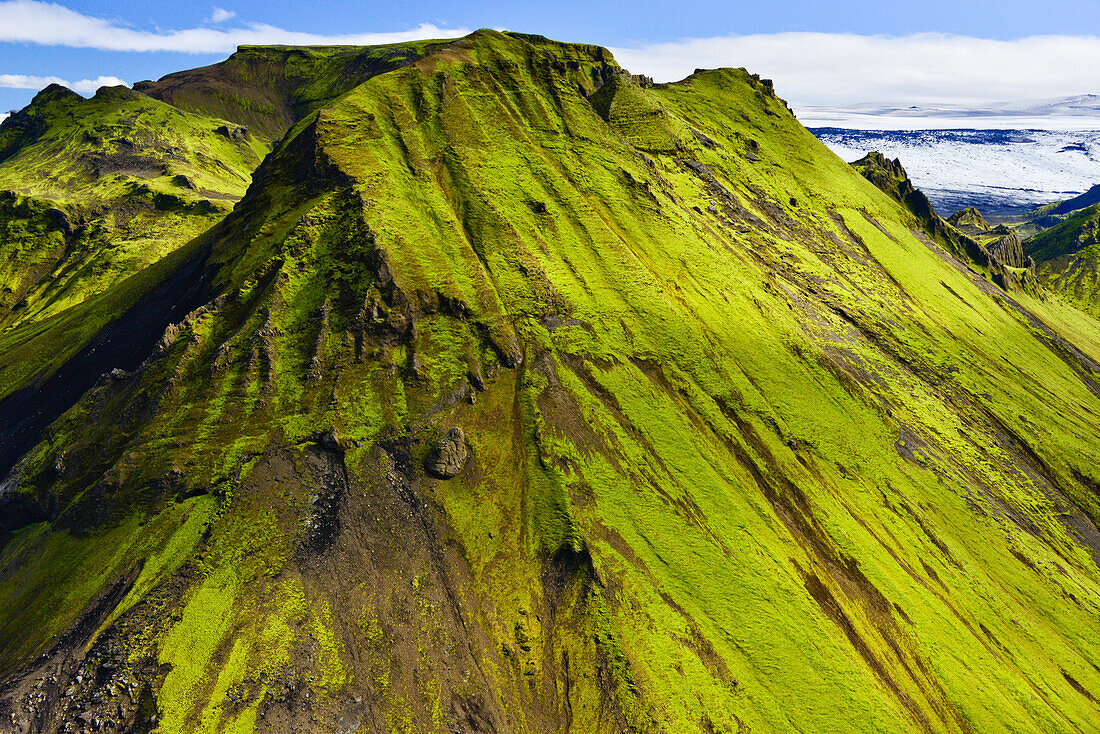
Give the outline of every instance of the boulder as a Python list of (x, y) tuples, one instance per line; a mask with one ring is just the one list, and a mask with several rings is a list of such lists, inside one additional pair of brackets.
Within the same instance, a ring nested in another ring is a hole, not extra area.
[(433, 446), (428, 455), (426, 463), (426, 468), (429, 474), (441, 479), (449, 479), (461, 471), (467, 460), (469, 452), (462, 429), (455, 426), (448, 433)]
[(242, 126), (222, 125), (215, 129), (215, 133), (223, 136), (228, 139), (239, 142), (248, 140), (250, 136), (247, 128)]

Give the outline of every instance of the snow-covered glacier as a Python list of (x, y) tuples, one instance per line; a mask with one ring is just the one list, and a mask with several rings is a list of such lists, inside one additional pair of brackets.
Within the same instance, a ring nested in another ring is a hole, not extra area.
[(799, 119), (844, 160), (856, 160), (873, 149), (901, 161), (916, 185), (923, 189), (943, 215), (972, 204), (988, 215), (1011, 215), (1044, 203), (1069, 198), (1100, 183), (1100, 95), (1084, 94), (1069, 98), (957, 104), (925, 104), (893, 107), (867, 104), (844, 107), (804, 107), (796, 110)]
[(1071, 197), (1100, 183), (1100, 130), (978, 129), (864, 130), (832, 127), (810, 127), (812, 132), (843, 159), (853, 161), (874, 150), (900, 160), (916, 186), (925, 192), (941, 214), (946, 215), (966, 206), (975, 206), (990, 216), (1009, 216), (1042, 204)]

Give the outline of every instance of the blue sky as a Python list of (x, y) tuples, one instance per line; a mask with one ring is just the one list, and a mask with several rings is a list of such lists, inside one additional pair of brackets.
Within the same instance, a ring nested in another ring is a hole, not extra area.
[(1037, 98), (1100, 92), (1100, 0), (1079, 0), (948, 2), (799, 1), (674, 3), (639, 0), (628, 2), (447, 2), (408, 0), (395, 4), (341, 1), (284, 3), (254, 0), (220, 0), (212, 4), (161, 2), (0, 0), (0, 111), (22, 107), (44, 83), (58, 79), (89, 95), (101, 83), (132, 82), (221, 60), (240, 42), (365, 43), (431, 36), (454, 36), (479, 27), (497, 27), (610, 46), (627, 68), (670, 81), (699, 66), (744, 66), (776, 80), (778, 91), (797, 105), (891, 104)]

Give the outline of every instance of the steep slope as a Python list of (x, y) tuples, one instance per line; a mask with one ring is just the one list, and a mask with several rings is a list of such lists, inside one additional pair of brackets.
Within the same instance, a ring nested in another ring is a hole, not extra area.
[[(93, 339), (99, 330), (129, 312), (146, 321), (170, 311), (178, 318), (188, 310), (186, 299), (175, 299), (160, 284), (180, 262), (187, 264), (209, 244), (194, 239), (220, 221), (249, 184), (252, 171), (272, 144), (269, 135), (281, 136), (290, 123), (372, 75), (416, 59), (434, 44), (422, 42), (373, 48), (245, 48), (220, 65), (173, 74), (160, 82), (141, 85), (147, 95), (121, 88), (103, 88), (89, 101), (60, 86), (50, 86), (0, 128), (0, 188), (0, 238), (0, 417), (0, 468), (7, 468), (27, 447), (26, 442), (93, 383), (99, 371), (58, 372), (76, 353), (96, 354), (96, 364), (112, 360), (136, 368), (149, 344), (124, 328)], [(144, 269), (172, 253), (171, 261)], [(241, 123), (256, 124), (256, 134)], [(155, 99), (164, 98), (185, 112)]]
[(203, 272), (175, 271), (183, 286), (201, 284), (208, 303), (169, 327), (142, 368), (106, 379), (55, 422), (0, 489), (7, 534), (0, 556), (0, 710), (18, 732), (90, 727), (103, 731), (380, 731), (590, 732), (841, 731), (1093, 731), (1100, 692), (1100, 496), (1097, 492), (1100, 326), (1072, 308), (1000, 290), (926, 235), (912, 213), (862, 178), (800, 127), (768, 84), (740, 70), (701, 71), (674, 85), (639, 86), (601, 49), (485, 30), (364, 83), (300, 122), (256, 172), (250, 192), (209, 236)]
[(1041, 261), (1045, 262), (1069, 256), (1097, 242), (1097, 221), (1100, 217), (1100, 203), (1078, 212), (1064, 222), (1029, 239), (1027, 243), (1027, 251)]
[[(121, 87), (101, 89), (89, 100), (55, 84), (39, 93), (29, 106), (0, 124), (0, 468), (4, 473), (36, 440), (36, 435), (93, 384), (103, 370), (94, 366), (113, 359), (137, 367), (153, 342), (129, 326), (99, 332), (127, 311), (145, 323), (175, 312), (176, 319), (186, 313), (185, 300), (165, 291), (156, 298), (156, 287), (201, 246), (194, 239), (220, 221), (244, 193), (263, 150), (252, 141), (223, 134), (224, 121), (188, 114)], [(72, 360), (77, 354), (96, 355), (89, 364), (76, 368)]]
[(121, 358), (136, 367), (149, 349), (130, 348), (145, 342), (131, 328), (119, 327), (96, 338), (101, 329), (131, 309), (141, 321), (154, 320), (183, 306), (173, 294), (151, 295), (172, 270), (202, 247), (194, 239), (221, 220), (245, 191), (263, 150), (248, 140), (221, 134), (222, 121), (188, 114), (124, 88), (102, 88), (89, 100), (56, 85), (40, 92), (29, 106), (0, 124), (0, 470), (4, 471), (35, 442), (37, 434), (94, 383), (102, 370), (91, 367), (58, 371), (78, 353), (97, 355), (90, 365)]
[(1035, 235), (1025, 243), (1026, 250), (1039, 264), (1039, 275), (1047, 286), (1083, 310), (1095, 316), (1100, 316), (1100, 204), (1096, 204), (1073, 214), (1060, 223)]
[(920, 223), (932, 236), (946, 244), (950, 239), (950, 233), (924, 193), (914, 186), (899, 159), (891, 160), (877, 151), (871, 151), (863, 158), (851, 163), (852, 167), (873, 184), (910, 210)]
[(1038, 284), (1034, 272), (1034, 262), (1024, 256), (1021, 243), (1016, 233), (1004, 226), (992, 228), (975, 208), (969, 207), (959, 211), (946, 220), (939, 216), (925, 194), (915, 187), (898, 159), (890, 160), (880, 153), (873, 151), (851, 164), (861, 175), (908, 210), (915, 220), (914, 224), (934, 241), (984, 275), (1001, 288), (1013, 292), (1021, 289), (1032, 294), (1037, 294)]
[(190, 112), (221, 118), (247, 128), (250, 134), (268, 144), (280, 138), (291, 126), (328, 102), (373, 76), (409, 63), (440, 47), (444, 42), (420, 41), (373, 47), (334, 46), (330, 47), (243, 46), (227, 60), (211, 66), (171, 74), (157, 81), (138, 82), (133, 87), (137, 91)]

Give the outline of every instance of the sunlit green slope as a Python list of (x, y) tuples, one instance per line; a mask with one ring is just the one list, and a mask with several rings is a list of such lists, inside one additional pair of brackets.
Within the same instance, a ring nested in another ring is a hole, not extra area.
[[(102, 89), (88, 101), (61, 86), (51, 85), (0, 128), (0, 399), (52, 374), (103, 326), (120, 315), (156, 286), (166, 269), (141, 270), (171, 253), (182, 259), (202, 244), (177, 252), (185, 244), (218, 222), (247, 189), (253, 169), (287, 128), (313, 110), (374, 75), (410, 63), (442, 42), (416, 42), (375, 47), (245, 47), (221, 64), (172, 74), (157, 82), (136, 83), (137, 92), (120, 87)], [(130, 278), (125, 288), (108, 293), (107, 288)]]
[(56, 313), (155, 261), (218, 221), (244, 192), (259, 158), (247, 141), (231, 139), (216, 132), (217, 121), (187, 114), (121, 87), (102, 89), (88, 101), (56, 85), (40, 93), (29, 107), (0, 128), (0, 189), (10, 192), (2, 201), (4, 238), (0, 243), (3, 290), (0, 314), (8, 323)]
[[(207, 304), (169, 327), (141, 369), (105, 378), (50, 428), (0, 489), (4, 537), (0, 569), (0, 714), (49, 732), (93, 721), (105, 731), (586, 732), (1094, 732), (1100, 712), (1100, 471), (1100, 325), (1059, 301), (1003, 292), (927, 236), (916, 217), (829, 152), (798, 124), (768, 83), (741, 70), (701, 71), (676, 84), (649, 86), (624, 74), (604, 49), (484, 30), (362, 84), (297, 124), (264, 162), (236, 210), (204, 238)], [(438, 469), (443, 437), (465, 460), (452, 479)]]

